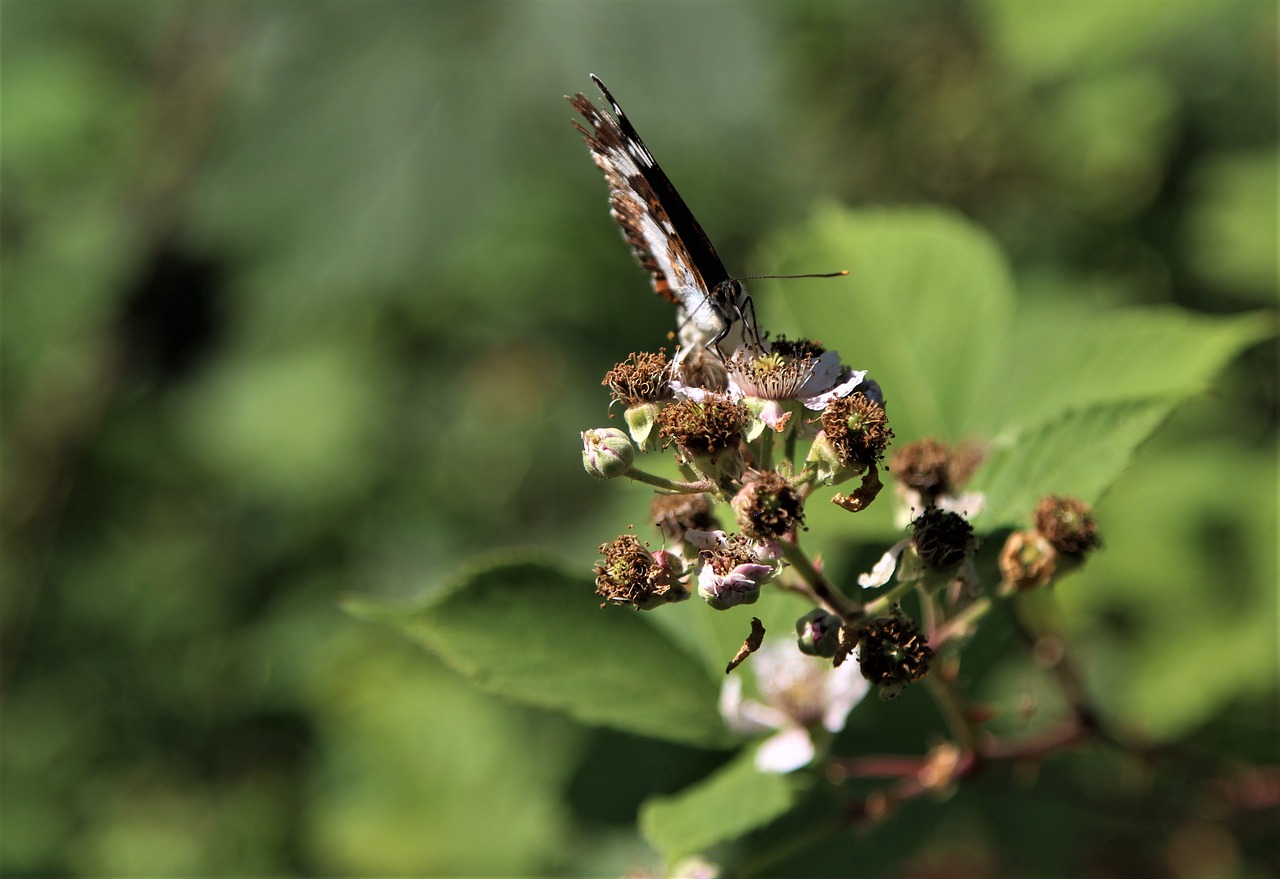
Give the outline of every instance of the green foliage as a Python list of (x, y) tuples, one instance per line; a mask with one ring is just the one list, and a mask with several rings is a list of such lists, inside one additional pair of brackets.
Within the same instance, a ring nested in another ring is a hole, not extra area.
[(733, 761), (720, 768), (710, 777), (676, 795), (653, 799), (645, 804), (640, 814), (640, 828), (646, 839), (673, 862), (682, 857), (706, 851), (718, 844), (736, 839), (788, 812), (804, 789), (806, 777), (763, 773), (755, 769), (752, 749), (744, 749)]
[[(841, 211), (828, 207), (802, 228), (783, 236), (769, 253), (782, 272), (800, 272), (803, 266), (848, 266), (851, 280), (837, 296), (788, 292), (777, 323), (793, 335), (810, 326), (822, 327), (823, 340), (873, 376), (883, 386), (898, 445), (929, 435), (953, 442), (973, 442), (987, 450), (989, 460), (973, 482), (989, 495), (981, 523), (995, 526), (1022, 523), (1041, 496), (1064, 492), (1094, 503), (1131, 462), (1133, 454), (1176, 405), (1205, 390), (1225, 364), (1274, 331), (1268, 314), (1216, 319), (1168, 310), (1103, 311), (1064, 304), (1016, 311), (1009, 273), (991, 239), (959, 218), (932, 210)], [(769, 299), (784, 299), (775, 283)]]
[[(720, 4), (295, 4), (47, 0), (0, 5), (0, 255), (3, 728), (0, 735), (0, 871), (6, 875), (621, 874), (654, 858), (633, 820), (643, 798), (647, 837), (669, 855), (756, 830), (720, 853), (743, 875), (783, 850), (794, 854), (775, 874), (885, 875), (938, 868), (1043, 875), (1181, 873), (1188, 840), (1227, 838), (1161, 763), (1132, 786), (1128, 766), (1090, 752), (1025, 786), (996, 772), (942, 804), (919, 804), (882, 827), (825, 837), (821, 853), (789, 847), (815, 830), (787, 780), (750, 773), (747, 750), (718, 772), (717, 681), (755, 614), (776, 638), (798, 614), (785, 596), (714, 616), (692, 601), (643, 616), (596, 606), (588, 577), (596, 545), (647, 516), (647, 491), (615, 492), (581, 474), (576, 432), (606, 420), (599, 375), (628, 352), (662, 345), (672, 317), (626, 254), (562, 97), (602, 74), (736, 273), (851, 269), (847, 279), (750, 284), (768, 328), (816, 334), (883, 383), (900, 441), (927, 434), (989, 442), (987, 522), (1019, 523), (1042, 488), (1096, 497), (1107, 548), (1051, 596), (1106, 716), (1180, 748), (1191, 742), (1232, 761), (1275, 759), (1275, 348), (1252, 308), (1275, 306), (1275, 6), (1208, 1)], [(866, 515), (817, 508), (807, 521), (832, 576), (850, 584), (900, 532), (889, 522), (889, 487)], [(910, 690), (894, 703), (861, 704), (835, 748), (843, 755), (926, 747), (943, 724)], [(1041, 691), (1029, 665), (1003, 662), (1016, 640), (999, 622), (982, 629), (963, 671), (1013, 720)], [(1253, 875), (1268, 841), (1245, 836), (1196, 862), (1204, 875)], [(368, 614), (408, 629), (449, 664), (334, 607), (355, 590)], [(456, 573), (479, 553), (532, 544), (557, 563), (508, 560)], [(383, 612), (425, 592), (408, 615)], [(1081, 800), (1107, 819), (1083, 822)]]
[(392, 623), (423, 642), (483, 688), (523, 703), (563, 711), (581, 721), (696, 745), (713, 746), (725, 743), (724, 729), (715, 707), (717, 689), (696, 661), (630, 609), (596, 607), (589, 580), (548, 565), (517, 561), (479, 567), (421, 607), (399, 611), (351, 598), (346, 606), (358, 615)]

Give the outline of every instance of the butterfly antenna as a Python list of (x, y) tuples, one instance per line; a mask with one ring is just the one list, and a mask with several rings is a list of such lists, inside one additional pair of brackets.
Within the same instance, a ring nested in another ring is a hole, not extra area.
[(739, 281), (765, 279), (788, 279), (811, 278), (820, 278), (841, 277), (849, 275), (849, 270), (840, 270), (842, 271), (827, 273), (814, 273), (782, 275), (768, 275), (746, 276), (740, 277), (733, 279)]

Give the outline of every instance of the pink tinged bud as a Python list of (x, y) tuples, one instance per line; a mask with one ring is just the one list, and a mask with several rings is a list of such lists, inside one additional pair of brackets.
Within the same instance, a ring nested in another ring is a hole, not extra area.
[(610, 479), (625, 475), (631, 469), (635, 455), (635, 448), (630, 438), (622, 431), (615, 428), (601, 428), (582, 432), (583, 448), (582, 458), (584, 467), (588, 473), (598, 478)]
[(811, 656), (833, 657), (837, 649), (842, 622), (840, 618), (820, 608), (816, 608), (798, 620), (795, 627), (800, 651)]
[(768, 565), (749, 563), (739, 564), (724, 575), (716, 574), (711, 564), (706, 562), (701, 569), (698, 579), (698, 593), (713, 609), (722, 610), (737, 606), (754, 604), (759, 598), (761, 587), (774, 573), (774, 569)]

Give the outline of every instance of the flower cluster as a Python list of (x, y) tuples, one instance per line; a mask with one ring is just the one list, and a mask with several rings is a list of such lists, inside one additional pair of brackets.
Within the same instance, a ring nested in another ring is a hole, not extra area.
[[(649, 519), (664, 547), (656, 551), (629, 532), (600, 547), (595, 589), (606, 604), (648, 611), (696, 595), (716, 612), (756, 603), (770, 585), (809, 597), (814, 608), (795, 622), (795, 644), (765, 639), (759, 619), (727, 667), (720, 708), (728, 726), (742, 732), (774, 731), (755, 753), (760, 770), (784, 772), (809, 764), (869, 688), (888, 698), (930, 674), (938, 650), (968, 634), (970, 622), (984, 609), (974, 558), (980, 543), (969, 520), (983, 511), (984, 497), (962, 489), (982, 461), (977, 446), (952, 447), (931, 438), (898, 449), (888, 464), (908, 533), (868, 572), (842, 588), (800, 546), (808, 504), (821, 490), (855, 480), (853, 491), (829, 499), (851, 513), (866, 509), (881, 492), (881, 469), (893, 435), (881, 386), (815, 341), (742, 332), (742, 342), (729, 354), (703, 345), (682, 348), (669, 360), (664, 351), (632, 353), (603, 377), (614, 403), (622, 408), (626, 429), (602, 428), (582, 432), (584, 468), (599, 479), (629, 478), (655, 488)], [(1078, 502), (1051, 498), (1035, 513), (1035, 530), (1012, 534), (1000, 559), (1007, 592), (1043, 584), (1078, 563), (1099, 541), (1089, 509)], [(757, 697), (748, 697), (736, 668), (749, 659)], [(665, 474), (640, 465), (642, 454), (667, 462)], [(904, 610), (903, 599), (915, 594), (922, 624)]]

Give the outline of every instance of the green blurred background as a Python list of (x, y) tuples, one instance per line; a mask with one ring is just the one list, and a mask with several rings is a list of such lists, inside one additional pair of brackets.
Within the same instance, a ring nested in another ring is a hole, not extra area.
[[(1112, 306), (1167, 303), (1225, 314), (1275, 303), (1277, 218), (1276, 7), (1272, 2), (529, 3), (7, 2), (0, 8), (3, 279), (3, 712), (0, 869), (7, 874), (616, 874), (648, 858), (631, 825), (639, 799), (695, 780), (724, 756), (593, 731), (479, 694), (421, 650), (338, 610), (344, 591), (394, 598), (429, 593), (479, 552), (532, 545), (588, 572), (597, 547), (640, 514), (645, 493), (596, 483), (580, 471), (578, 430), (606, 422), (600, 375), (629, 351), (652, 348), (672, 324), (607, 219), (606, 193), (562, 97), (603, 77), (737, 273), (760, 272), (755, 246), (806, 217), (816, 203), (949, 205), (994, 233), (1014, 264), (1022, 297)], [(1275, 347), (1249, 351), (1207, 397), (1182, 410), (1099, 509), (1110, 547), (1064, 601), (1083, 631), (1138, 677), (1118, 684), (1133, 715), (1159, 738), (1186, 738), (1243, 760), (1275, 759), (1275, 625), (1264, 625), (1224, 670), (1178, 665), (1192, 623), (1184, 613), (1145, 639), (1134, 608), (1224, 594), (1263, 623), (1275, 621)], [(1050, 781), (990, 808), (971, 798), (994, 850), (1031, 844), (1067, 810)], [(941, 811), (914, 816), (916, 840), (975, 839), (966, 820)], [(859, 871), (894, 874), (902, 850)]]

